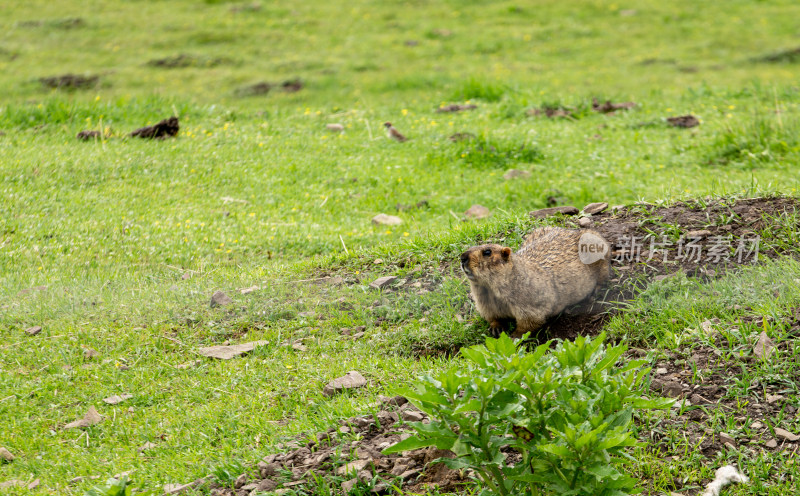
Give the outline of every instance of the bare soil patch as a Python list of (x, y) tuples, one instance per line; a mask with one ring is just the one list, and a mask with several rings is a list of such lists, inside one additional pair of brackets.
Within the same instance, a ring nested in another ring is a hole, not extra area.
[(39, 82), (44, 86), (49, 88), (74, 90), (83, 89), (90, 89), (95, 87), (99, 81), (99, 76), (95, 75), (86, 76), (73, 74), (63, 74), (63, 75), (39, 78)]
[(148, 139), (163, 139), (177, 136), (179, 129), (179, 122), (178, 117), (173, 116), (163, 120), (152, 126), (149, 126), (137, 129), (130, 134), (131, 137), (138, 137)]

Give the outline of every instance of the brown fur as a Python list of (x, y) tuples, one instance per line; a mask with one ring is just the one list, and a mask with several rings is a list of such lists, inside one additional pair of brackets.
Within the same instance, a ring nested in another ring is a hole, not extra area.
[(516, 329), (512, 337), (519, 338), (525, 333), (536, 331), (551, 317), (557, 315), (569, 306), (578, 303), (592, 295), (598, 286), (608, 281), (610, 274), (610, 249), (606, 252), (605, 257), (591, 264), (584, 264), (579, 257), (578, 241), (583, 234), (590, 233), (604, 239), (594, 230), (574, 230), (551, 227), (544, 227), (531, 232), (517, 252), (497, 244), (490, 244), (472, 247), (461, 255), (461, 265), (469, 280), (473, 297), (478, 311), (490, 324), (490, 333), (496, 337), (503, 331), (502, 321), (510, 319), (516, 320)]

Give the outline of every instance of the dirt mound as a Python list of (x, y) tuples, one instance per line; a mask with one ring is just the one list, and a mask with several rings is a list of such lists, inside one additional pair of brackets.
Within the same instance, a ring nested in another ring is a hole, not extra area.
[(593, 98), (592, 105), (592, 109), (597, 112), (604, 113), (613, 113), (618, 110), (627, 110), (632, 108), (637, 105), (633, 102), (629, 102), (613, 103), (609, 100), (608, 100), (600, 104), (597, 98)]
[(223, 57), (213, 58), (206, 58), (188, 54), (179, 54), (174, 56), (151, 60), (147, 62), (148, 66), (168, 69), (175, 68), (202, 67), (213, 67), (226, 64), (230, 64), (233, 62), (231, 59)]
[(268, 94), (271, 91), (276, 88), (287, 93), (294, 93), (299, 91), (304, 88), (305, 84), (301, 79), (296, 78), (277, 83), (273, 83), (265, 81), (260, 82), (238, 89), (236, 94), (241, 97), (256, 96)]
[(258, 465), (257, 476), (240, 475), (229, 487), (212, 482), (210, 495), (215, 496), (244, 496), (287, 488), (298, 489), (319, 487), (316, 478), (322, 477), (340, 487), (345, 494), (357, 485), (374, 494), (390, 494), (390, 485), (422, 491), (429, 485), (435, 485), (446, 491), (456, 490), (468, 482), (464, 474), (431, 462), (444, 457), (454, 457), (452, 453), (430, 447), (399, 454), (383, 455), (381, 451), (411, 436), (411, 430), (404, 421), (424, 421), (427, 417), (401, 397), (383, 398), (383, 409), (375, 415), (366, 415), (342, 420), (338, 426), (316, 434), (316, 440), (300, 445), (295, 443), (292, 449), (265, 457)]
[(178, 117), (173, 116), (163, 120), (152, 126), (149, 126), (137, 129), (130, 134), (131, 137), (138, 137), (148, 139), (163, 139), (177, 136), (179, 129), (179, 122)]
[(549, 322), (540, 333), (541, 339), (552, 338), (574, 339), (578, 335), (598, 334), (617, 307), (615, 303), (631, 298), (636, 285), (669, 277), (683, 271), (688, 277), (713, 278), (741, 266), (755, 264), (762, 257), (774, 258), (783, 254), (782, 250), (763, 243), (758, 234), (770, 224), (766, 217), (776, 217), (797, 212), (800, 207), (800, 202), (793, 198), (756, 198), (725, 201), (721, 200), (705, 203), (679, 202), (668, 207), (643, 204), (617, 208), (591, 216), (589, 227), (601, 233), (612, 246), (612, 268), (616, 276), (608, 286), (598, 293), (596, 301), (577, 305)]
[(781, 51), (766, 55), (753, 59), (754, 62), (775, 63), (796, 63), (800, 62), (800, 46), (795, 48)]
[(674, 127), (686, 128), (690, 128), (698, 126), (700, 122), (695, 116), (691, 115), (682, 115), (684, 116), (669, 117), (666, 119), (668, 124)]
[(63, 74), (63, 75), (39, 78), (39, 82), (45, 87), (57, 89), (68, 89), (72, 90), (81, 89), (89, 89), (95, 87), (99, 81), (99, 76), (96, 75), (86, 76), (71, 74)]

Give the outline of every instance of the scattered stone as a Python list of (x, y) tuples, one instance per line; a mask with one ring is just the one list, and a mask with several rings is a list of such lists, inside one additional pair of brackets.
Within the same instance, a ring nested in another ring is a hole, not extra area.
[(200, 348), (197, 352), (204, 356), (217, 359), (228, 360), (251, 352), (255, 347), (268, 345), (269, 341), (263, 340), (260, 340), (236, 345), (223, 345)]
[(163, 120), (152, 126), (149, 126), (137, 129), (130, 134), (131, 137), (138, 137), (146, 139), (163, 139), (177, 136), (180, 127), (178, 117), (174, 116)]
[(238, 489), (242, 487), (247, 483), (248, 479), (248, 478), (247, 474), (240, 474), (234, 482), (234, 486), (237, 490)]
[(779, 401), (784, 399), (785, 398), (781, 395), (777, 395), (767, 394), (766, 399), (769, 404), (773, 404), (778, 402)]
[(735, 447), (736, 443), (734, 438), (728, 434), (723, 432), (719, 432), (719, 438), (720, 442), (724, 445), (730, 445), (730, 447)]
[(120, 395), (114, 395), (103, 399), (104, 402), (111, 405), (115, 405), (133, 397), (133, 395), (128, 393)]
[(3, 460), (7, 462), (12, 462), (15, 458), (15, 457), (9, 450), (4, 447), (0, 447), (0, 460)]
[(775, 349), (775, 344), (769, 337), (765, 331), (762, 331), (753, 349), (754, 355), (761, 359), (767, 358)]
[(39, 78), (39, 82), (46, 87), (57, 89), (65, 89), (72, 90), (92, 88), (96, 86), (99, 80), (99, 76), (95, 75), (90, 76), (86, 76), (71, 74), (66, 74), (58, 76)]
[(40, 484), (40, 479), (36, 478), (38, 479), (36, 479), (30, 483), (29, 483), (27, 487), (29, 491), (32, 490), (36, 489)]
[(38, 334), (42, 331), (42, 327), (40, 326), (32, 326), (34, 327), (27, 328), (24, 332), (31, 336), (34, 336)]
[(81, 347), (83, 347), (83, 351), (84, 359), (90, 360), (99, 356), (100, 355), (98, 351), (92, 348), (84, 346)]
[(765, 443), (765, 447), (772, 449), (773, 449), (777, 448), (778, 444), (776, 440), (774, 439), (770, 439)]
[(578, 209), (573, 206), (563, 206), (559, 207), (553, 207), (536, 210), (529, 213), (531, 217), (539, 219), (543, 219), (547, 217), (559, 214), (564, 215), (575, 215), (579, 213)]
[(345, 128), (342, 124), (336, 123), (330, 123), (326, 125), (326, 127), (329, 131), (338, 132), (344, 132)]
[(256, 285), (246, 288), (240, 289), (240, 294), (245, 295), (251, 293), (260, 289), (260, 287)]
[(590, 218), (586, 217), (583, 217), (578, 220), (578, 223), (579, 227), (583, 228), (587, 228), (591, 226), (592, 222)]
[(700, 122), (695, 116), (691, 115), (685, 115), (681, 116), (673, 117), (668, 117), (667, 120), (668, 124), (674, 127), (686, 128), (690, 128), (698, 126)]
[(525, 179), (531, 177), (531, 172), (524, 170), (510, 169), (502, 176), (506, 180), (510, 180), (514, 179), (519, 178)]
[(350, 473), (356, 472), (357, 473), (367, 468), (371, 463), (371, 461), (367, 459), (359, 459), (361, 460), (356, 460), (340, 467), (339, 467), (337, 471), (338, 475), (346, 475)]
[(103, 417), (98, 413), (94, 406), (90, 406), (86, 414), (83, 418), (77, 420), (69, 423), (64, 426), (64, 429), (78, 428), (82, 428), (97, 424), (101, 421)]
[(655, 374), (658, 375), (664, 375), (668, 373), (668, 369), (664, 367), (660, 367), (655, 370)]
[(143, 445), (136, 450), (140, 453), (142, 453), (148, 450), (156, 448), (157, 446), (156, 444), (148, 441)]
[(210, 302), (210, 306), (213, 308), (219, 306), (226, 306), (232, 304), (233, 300), (227, 295), (221, 291), (216, 291), (212, 296)]
[(380, 225), (385, 225), (394, 226), (399, 225), (403, 223), (402, 219), (396, 216), (389, 215), (381, 213), (372, 218), (372, 223)]
[(586, 205), (583, 209), (584, 214), (593, 215), (600, 213), (604, 211), (608, 208), (609, 204), (606, 202), (596, 202)]
[(408, 399), (401, 395), (391, 397), (379, 396), (379, 400), (385, 405), (398, 406), (402, 406), (408, 403)]
[(440, 113), (458, 112), (468, 110), (472, 110), (477, 108), (477, 105), (471, 104), (463, 104), (465, 105), (457, 104), (452, 104), (437, 108), (435, 112)]
[(344, 494), (349, 494), (358, 482), (358, 478), (354, 478), (349, 480), (342, 482), (341, 486)]
[(187, 369), (192, 368), (201, 364), (203, 362), (200, 360), (193, 360), (195, 361), (188, 362), (175, 366), (177, 370), (178, 369), (183, 370)]
[(708, 230), (694, 230), (686, 233), (686, 237), (692, 239), (703, 239), (709, 237), (712, 233)]
[(764, 426), (764, 424), (758, 421), (754, 421), (750, 426), (751, 429), (758, 430), (762, 429)]
[(76, 135), (76, 138), (81, 141), (88, 141), (96, 139), (100, 139), (101, 135), (100, 131), (94, 130), (83, 130)]
[(411, 410), (404, 410), (401, 414), (402, 419), (407, 422), (417, 422), (422, 421), (425, 417), (423, 413), (417, 411)]
[(344, 376), (334, 379), (325, 386), (323, 390), (323, 395), (329, 397), (344, 390), (360, 388), (367, 384), (367, 380), (357, 371), (350, 371)]
[(186, 484), (168, 484), (163, 487), (164, 494), (167, 495), (179, 494), (191, 489), (196, 488), (206, 483), (209, 477), (205, 477)]
[(375, 289), (381, 289), (393, 283), (397, 278), (396, 276), (385, 276), (377, 279), (370, 283), (368, 287)]
[(475, 204), (463, 213), (468, 218), (477, 219), (481, 219), (486, 218), (490, 216), (490, 209), (481, 205)]
[(800, 435), (798, 435), (781, 428), (775, 428), (775, 434), (778, 439), (794, 442), (800, 440)]
[(658, 379), (651, 379), (651, 389), (656, 392), (659, 392), (667, 396), (675, 398), (683, 396), (683, 387), (680, 383), (673, 381), (665, 381)]

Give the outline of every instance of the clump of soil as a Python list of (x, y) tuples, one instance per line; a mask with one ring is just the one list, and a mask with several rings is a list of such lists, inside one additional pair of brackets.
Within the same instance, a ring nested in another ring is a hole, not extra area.
[(179, 122), (178, 117), (173, 116), (163, 120), (152, 126), (149, 126), (137, 129), (130, 134), (131, 137), (138, 137), (148, 139), (163, 139), (177, 136), (179, 129)]
[(214, 67), (219, 65), (230, 64), (232, 60), (224, 57), (212, 58), (202, 58), (194, 55), (186, 54), (179, 54), (171, 57), (150, 60), (147, 65), (160, 68), (177, 68), (200, 67)]
[(543, 115), (549, 118), (572, 117), (573, 113), (571, 109), (564, 107), (544, 106), (540, 108), (532, 108), (527, 110), (526, 113), (529, 116), (541, 116)]
[(273, 89), (278, 88), (287, 93), (292, 93), (297, 92), (304, 88), (304, 84), (302, 80), (298, 78), (287, 80), (280, 83), (273, 83), (265, 81), (260, 82), (241, 88), (237, 92), (238, 95), (243, 97), (264, 95), (269, 93)]
[(603, 103), (598, 102), (597, 98), (593, 98), (592, 109), (597, 112), (604, 113), (612, 113), (619, 110), (627, 110), (636, 106), (635, 102), (630, 102), (612, 103), (609, 99)]
[(795, 48), (781, 51), (753, 59), (754, 62), (779, 63), (796, 63), (800, 62), (800, 46)]
[(403, 421), (424, 421), (428, 417), (400, 396), (383, 399), (383, 409), (375, 415), (367, 415), (341, 420), (338, 426), (316, 434), (316, 440), (301, 444), (296, 441), (291, 449), (265, 457), (258, 465), (257, 476), (250, 478), (245, 474), (236, 479), (231, 488), (215, 483), (211, 484), (211, 496), (244, 496), (291, 488), (299, 489), (316, 487), (315, 476), (332, 480), (337, 476), (344, 494), (360, 483), (369, 483), (377, 476), (371, 492), (375, 494), (391, 494), (390, 484), (413, 491), (425, 491), (426, 486), (437, 486), (444, 491), (458, 490), (470, 482), (462, 473), (431, 462), (439, 458), (455, 456), (450, 452), (428, 447), (400, 454), (384, 455), (381, 451), (410, 436), (412, 431)]
[(101, 135), (100, 131), (94, 130), (86, 130), (79, 132), (76, 136), (78, 140), (83, 141), (88, 141), (96, 139), (99, 139)]
[(438, 113), (446, 113), (459, 112), (463, 111), (476, 109), (478, 105), (470, 104), (463, 104), (465, 105), (457, 104), (452, 104), (437, 108), (436, 111)]
[(690, 128), (698, 126), (700, 122), (696, 117), (690, 114), (681, 116), (671, 117), (667, 117), (667, 123), (674, 127), (686, 128)]
[(99, 76), (95, 75), (86, 76), (71, 74), (66, 74), (57, 76), (39, 78), (39, 82), (44, 86), (49, 88), (74, 90), (81, 89), (87, 89), (94, 88), (99, 81)]

